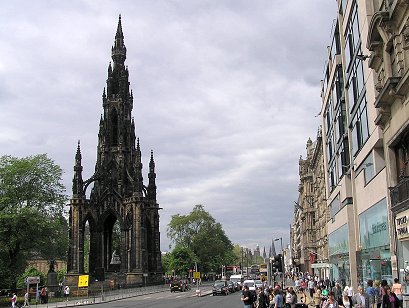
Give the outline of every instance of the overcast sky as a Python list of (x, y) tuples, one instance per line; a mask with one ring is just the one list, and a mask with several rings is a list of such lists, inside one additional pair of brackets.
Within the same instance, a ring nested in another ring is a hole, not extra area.
[(71, 194), (74, 159), (77, 141), (81, 141), (85, 180), (94, 173), (99, 119), (102, 112), (102, 95), (119, 15), (121, 13), (134, 106), (133, 113), (136, 126), (136, 135), (140, 138), (146, 184), (150, 151), (154, 150), (160, 211), (161, 249), (168, 250), (170, 243), (166, 236), (167, 225), (174, 214), (188, 214), (196, 204), (201, 204), (220, 223), (233, 243), (254, 249), (257, 244), (268, 251), (272, 239), (282, 237), (284, 246), (289, 242), (289, 228), (292, 221), (293, 205), (298, 195), (298, 163), (300, 155), (304, 156), (307, 138), (316, 139), (321, 101), (320, 87), (336, 6), (336, 0), (218, 0), (140, 1), (75, 0), (65, 1), (3, 1), (0, 15), (0, 155), (26, 156), (45, 153), (63, 168), (67, 193)]

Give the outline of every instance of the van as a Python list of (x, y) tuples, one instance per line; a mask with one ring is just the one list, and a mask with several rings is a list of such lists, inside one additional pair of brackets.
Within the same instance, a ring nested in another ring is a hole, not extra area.
[(230, 282), (231, 280), (236, 287), (236, 290), (240, 290), (241, 289), (243, 280), (244, 280), (243, 275), (239, 274), (240, 275), (231, 275), (230, 278)]
[(253, 280), (246, 280), (243, 282), (243, 286), (244, 285), (248, 286), (249, 290), (250, 291), (254, 291), (256, 290), (255, 281)]
[(231, 275), (230, 277), (230, 281), (234, 282), (232, 283), (237, 283), (241, 285), (244, 279), (243, 275), (239, 274), (240, 275)]

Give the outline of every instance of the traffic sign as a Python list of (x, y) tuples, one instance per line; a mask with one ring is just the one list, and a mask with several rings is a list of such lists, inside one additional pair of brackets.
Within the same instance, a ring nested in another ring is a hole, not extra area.
[(29, 284), (39, 284), (40, 282), (40, 278), (39, 276), (35, 276), (33, 277), (27, 277), (26, 279), (26, 283)]
[(193, 278), (196, 279), (200, 279), (200, 272), (193, 272)]
[(88, 287), (89, 275), (80, 275), (78, 278), (78, 287)]

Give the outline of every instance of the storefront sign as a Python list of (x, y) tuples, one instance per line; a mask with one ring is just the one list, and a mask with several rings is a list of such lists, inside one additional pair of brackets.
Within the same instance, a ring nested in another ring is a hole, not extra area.
[(400, 213), (396, 215), (395, 223), (397, 236), (398, 239), (401, 240), (409, 237), (408, 227), (409, 215), (409, 210), (407, 210), (405, 211)]

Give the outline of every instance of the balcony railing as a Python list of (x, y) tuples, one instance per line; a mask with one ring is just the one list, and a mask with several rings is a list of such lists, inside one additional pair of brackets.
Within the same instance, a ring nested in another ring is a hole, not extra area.
[(409, 177), (406, 177), (398, 183), (395, 187), (390, 188), (391, 200), (391, 207), (393, 208), (405, 202), (405, 201), (409, 201)]

